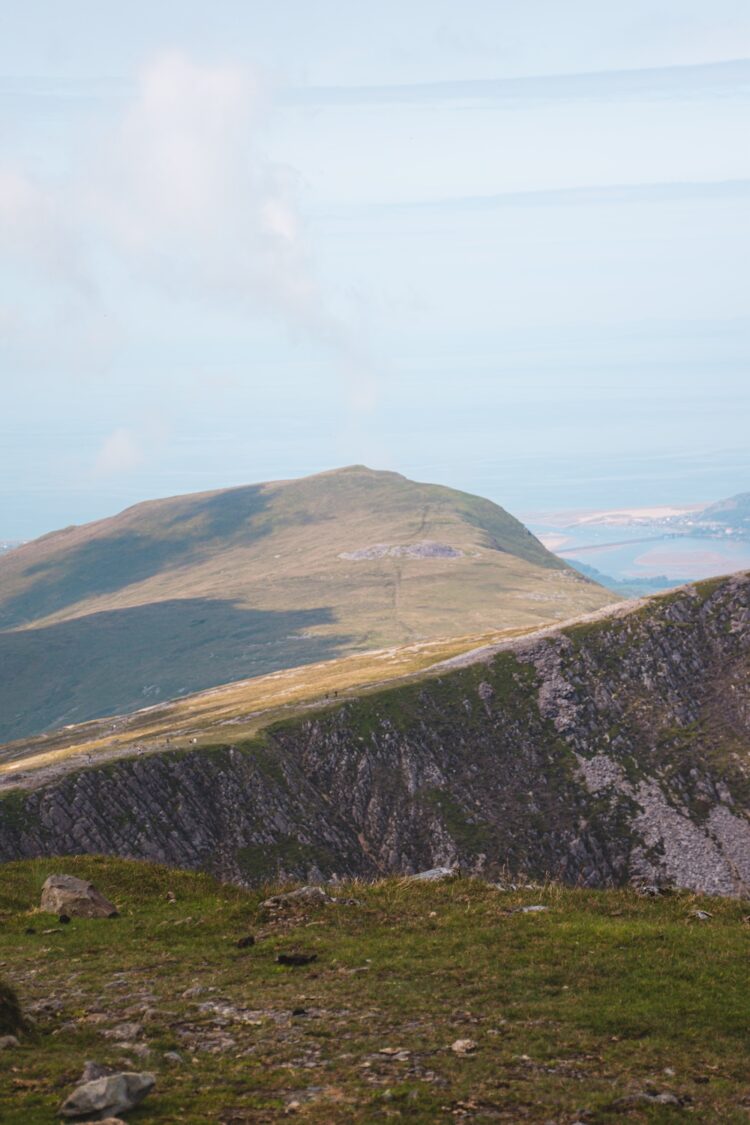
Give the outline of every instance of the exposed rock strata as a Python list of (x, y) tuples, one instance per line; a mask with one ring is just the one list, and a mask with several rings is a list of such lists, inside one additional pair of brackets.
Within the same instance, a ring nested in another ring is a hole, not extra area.
[(122, 760), (64, 776), (53, 784), (0, 801), (0, 856), (5, 859), (46, 854), (106, 852), (214, 871), (225, 878), (252, 883), (283, 873), (312, 882), (321, 877), (411, 872), (438, 866), (552, 877), (593, 886), (623, 883), (636, 877), (728, 894), (747, 893), (750, 879), (750, 577), (742, 575), (681, 590), (568, 628), (552, 630), (480, 654), (421, 682), (395, 687), (277, 725), (253, 743)]

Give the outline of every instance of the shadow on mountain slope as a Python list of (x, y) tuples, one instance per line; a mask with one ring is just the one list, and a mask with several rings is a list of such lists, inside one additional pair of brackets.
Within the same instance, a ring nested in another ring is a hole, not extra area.
[(273, 531), (273, 523), (256, 520), (269, 508), (268, 497), (259, 485), (222, 492), (205, 498), (175, 501), (167, 512), (155, 505), (151, 519), (144, 517), (139, 525), (147, 530), (112, 530), (106, 535), (87, 540), (79, 546), (57, 551), (44, 561), (28, 566), (22, 574), (33, 581), (17, 594), (6, 599), (0, 607), (0, 628), (8, 629), (46, 617), (91, 596), (110, 593), (149, 578), (167, 569), (196, 563), (216, 550), (217, 541), (223, 546), (238, 540), (252, 541)]
[(5, 670), (0, 680), (0, 741), (9, 741), (59, 726), (147, 706), (186, 693), (288, 667), (334, 658), (342, 653), (349, 639), (346, 635), (307, 636), (305, 630), (333, 623), (333, 612), (327, 607), (283, 612), (243, 608), (230, 601), (193, 598), (103, 612), (41, 628), (0, 633), (0, 666)]

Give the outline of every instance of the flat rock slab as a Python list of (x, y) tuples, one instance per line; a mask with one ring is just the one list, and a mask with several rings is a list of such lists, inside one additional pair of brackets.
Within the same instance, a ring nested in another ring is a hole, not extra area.
[(50, 875), (43, 885), (40, 906), (42, 911), (54, 914), (88, 918), (115, 917), (118, 913), (116, 907), (98, 891), (92, 883), (67, 875)]
[(430, 882), (436, 882), (454, 878), (459, 875), (458, 869), (454, 867), (437, 867), (432, 869), (427, 870), (411, 875), (405, 877), (405, 881)]
[(140, 1103), (155, 1086), (155, 1076), (149, 1073), (121, 1072), (90, 1081), (80, 1086), (64, 1101), (59, 1111), (61, 1116), (69, 1118), (83, 1118), (102, 1120), (130, 1110)]

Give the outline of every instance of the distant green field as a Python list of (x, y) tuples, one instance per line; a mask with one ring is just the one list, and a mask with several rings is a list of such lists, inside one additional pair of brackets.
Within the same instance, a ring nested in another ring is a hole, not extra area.
[[(271, 889), (249, 892), (215, 883), (205, 876), (112, 858), (67, 859), (10, 863), (0, 870), (0, 970), (27, 1005), (52, 1000), (58, 1010), (38, 1010), (37, 1036), (4, 1053), (0, 1073), (0, 1119), (10, 1125), (44, 1125), (75, 1083), (86, 1059), (154, 1072), (158, 1087), (128, 1122), (270, 1122), (292, 1118), (327, 1125), (400, 1119), (423, 1123), (461, 1120), (551, 1122), (747, 1122), (748, 1115), (747, 903), (697, 898), (684, 893), (652, 900), (627, 891), (564, 890), (554, 885), (508, 892), (469, 878), (421, 885), (396, 880), (337, 888), (333, 893), (350, 902), (270, 913), (259, 905)], [(120, 918), (59, 924), (33, 911), (45, 876), (59, 870), (91, 878), (120, 907)], [(138, 1021), (144, 1058), (103, 1035), (124, 1021)], [(277, 953), (314, 953), (318, 959), (301, 969), (278, 965)], [(451, 1048), (458, 1039), (474, 1043), (464, 1055)], [(545, 912), (519, 913), (519, 906), (545, 905)], [(237, 940), (250, 933), (256, 945), (238, 949)], [(164, 1058), (169, 1050), (181, 1053), (179, 1066)]]
[(542, 546), (516, 519), (489, 501), (440, 486), (418, 484), (394, 473), (380, 473), (358, 466), (308, 478), (149, 502), (97, 523), (65, 529), (0, 556), (0, 742), (67, 724), (135, 709), (217, 685), (370, 650), (446, 637), (543, 624), (597, 608), (617, 597), (574, 572)]

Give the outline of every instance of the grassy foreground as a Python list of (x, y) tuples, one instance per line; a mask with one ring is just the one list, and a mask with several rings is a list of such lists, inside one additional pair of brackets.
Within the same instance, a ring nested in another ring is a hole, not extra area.
[[(322, 1124), (396, 1119), (427, 1123), (458, 1120), (566, 1123), (636, 1121), (748, 1122), (750, 1115), (747, 1056), (750, 1015), (747, 1000), (748, 904), (682, 894), (651, 900), (629, 891), (592, 892), (554, 887), (503, 892), (474, 879), (417, 885), (395, 879), (331, 892), (357, 901), (267, 912), (259, 904), (270, 893), (223, 886), (205, 876), (104, 857), (16, 862), (0, 868), (0, 973), (36, 1013), (37, 1036), (0, 1054), (0, 1121), (28, 1125), (52, 1121), (61, 1099), (73, 1088), (86, 1059), (155, 1072), (158, 1088), (127, 1119), (132, 1122), (271, 1122), (289, 1117)], [(57, 870), (90, 878), (122, 911), (117, 919), (58, 921), (34, 911), (45, 876)], [(276, 964), (279, 952), (315, 953), (318, 959), (302, 968)], [(142, 1025), (128, 1030), (129, 1048), (107, 1034), (126, 1021)], [(456, 1040), (474, 1041), (465, 1055), (451, 1049)], [(515, 907), (546, 904), (547, 912), (521, 913)], [(239, 949), (237, 940), (254, 934), (256, 944)], [(707, 921), (694, 917), (696, 908), (711, 912)], [(646, 1099), (672, 1094), (671, 1104)]]

